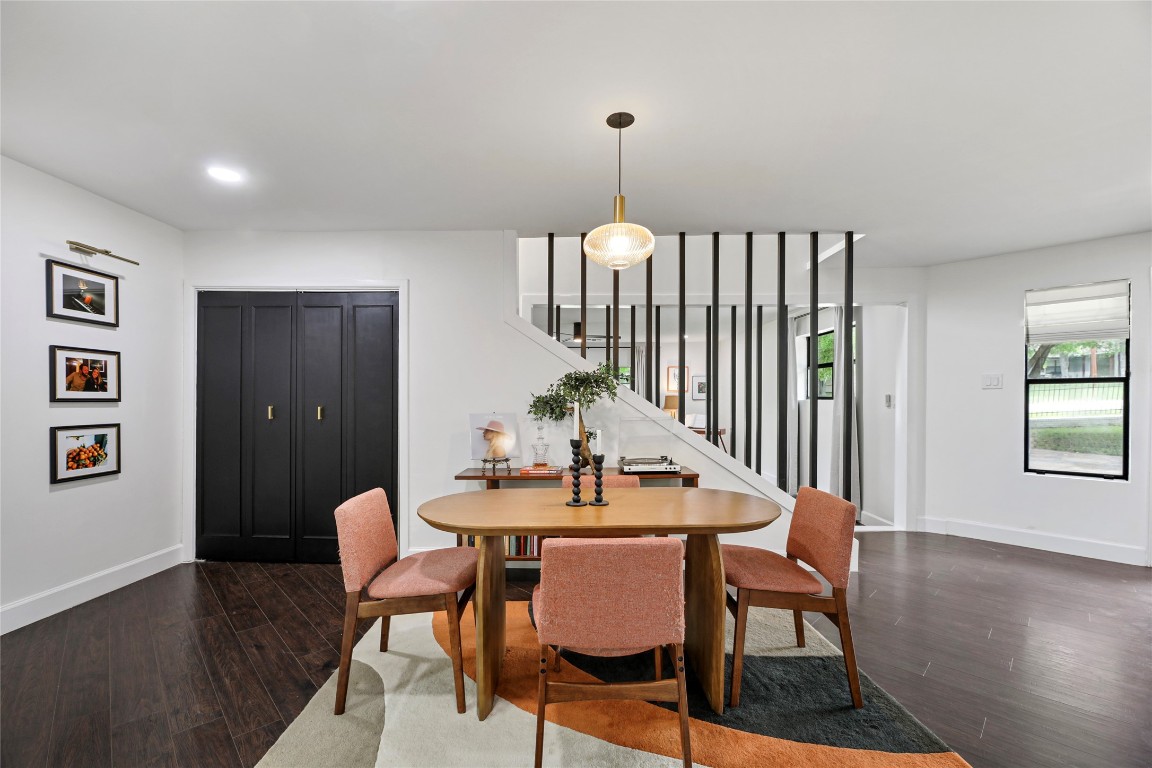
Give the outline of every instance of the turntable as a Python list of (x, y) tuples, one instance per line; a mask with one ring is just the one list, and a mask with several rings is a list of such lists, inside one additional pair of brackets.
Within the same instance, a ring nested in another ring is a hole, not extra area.
[(650, 457), (630, 457), (620, 456), (620, 471), (625, 474), (658, 474), (662, 473), (677, 474), (681, 472), (681, 465), (672, 461), (668, 456)]

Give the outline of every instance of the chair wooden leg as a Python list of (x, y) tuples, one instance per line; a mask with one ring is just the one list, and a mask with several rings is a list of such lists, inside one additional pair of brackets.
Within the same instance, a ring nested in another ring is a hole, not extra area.
[(458, 713), (464, 713), (466, 709), (463, 679), (462, 654), (459, 610), (456, 593), (449, 593), (444, 596), (445, 607), (447, 614), (455, 688), (457, 709)]
[(540, 655), (540, 666), (538, 680), (537, 705), (537, 718), (534, 768), (541, 768), (542, 764), (543, 742), (547, 686), (547, 674), (548, 670), (547, 655), (547, 646), (542, 644), (539, 649)]
[(663, 673), (662, 667), (663, 655), (663, 647), (658, 646), (654, 650), (654, 657), (655, 679), (658, 681), (662, 679)]
[(738, 589), (737, 596), (737, 604), (735, 622), (732, 679), (729, 706), (734, 707), (739, 706), (742, 675), (743, 660), (747, 619), (750, 597), (749, 591), (745, 589)]
[(334, 715), (340, 715), (344, 714), (349, 681), (350, 665), (354, 643), (360, 592), (346, 592), (346, 602), (337, 688)]
[(678, 694), (678, 707), (683, 764), (686, 768), (690, 768), (693, 764), (691, 753), (691, 747), (685, 677), (685, 655), (682, 643), (671, 646), (673, 664), (676, 674)]
[(381, 636), (379, 650), (382, 652), (387, 652), (388, 648), (390, 624), (390, 616), (384, 616), (379, 619)]
[(804, 632), (804, 625), (803, 612), (800, 610), (793, 610), (796, 638), (798, 647), (805, 647), (806, 644)]
[(858, 709), (863, 707), (859, 676), (855, 655), (846, 600), (846, 589), (832, 589), (837, 609), (837, 623), (839, 628), (844, 658), (854, 707)]

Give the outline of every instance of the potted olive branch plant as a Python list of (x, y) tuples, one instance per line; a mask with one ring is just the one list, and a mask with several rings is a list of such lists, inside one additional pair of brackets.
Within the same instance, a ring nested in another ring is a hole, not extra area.
[(528, 410), (529, 415), (538, 421), (549, 421), (558, 422), (564, 420), (571, 411), (572, 403), (577, 403), (579, 410), (579, 432), (582, 444), (580, 449), (581, 467), (592, 465), (592, 458), (588, 443), (588, 436), (583, 419), (583, 411), (604, 397), (615, 401), (618, 381), (613, 368), (609, 363), (603, 363), (592, 371), (571, 371), (549, 386), (543, 394), (533, 395)]

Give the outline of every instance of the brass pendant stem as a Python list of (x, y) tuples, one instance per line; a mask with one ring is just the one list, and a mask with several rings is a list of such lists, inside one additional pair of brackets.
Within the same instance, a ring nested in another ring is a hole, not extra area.
[(625, 199), (623, 195), (616, 195), (614, 198), (614, 223), (625, 223)]

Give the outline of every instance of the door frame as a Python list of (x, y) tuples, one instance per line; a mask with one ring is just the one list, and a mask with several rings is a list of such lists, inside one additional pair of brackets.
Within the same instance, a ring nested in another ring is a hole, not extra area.
[(184, 563), (195, 560), (196, 542), (196, 446), (197, 432), (196, 383), (198, 374), (197, 357), (197, 291), (298, 292), (394, 292), (398, 293), (397, 426), (397, 493), (400, 501), (396, 509), (398, 526), (397, 537), (401, 558), (409, 552), (410, 471), (409, 382), (409, 279), (381, 279), (360, 282), (356, 285), (319, 283), (304, 283), (293, 285), (254, 283), (184, 283), (183, 384), (182, 422), (184, 435), (182, 450), (183, 459), (181, 502), (181, 555)]

